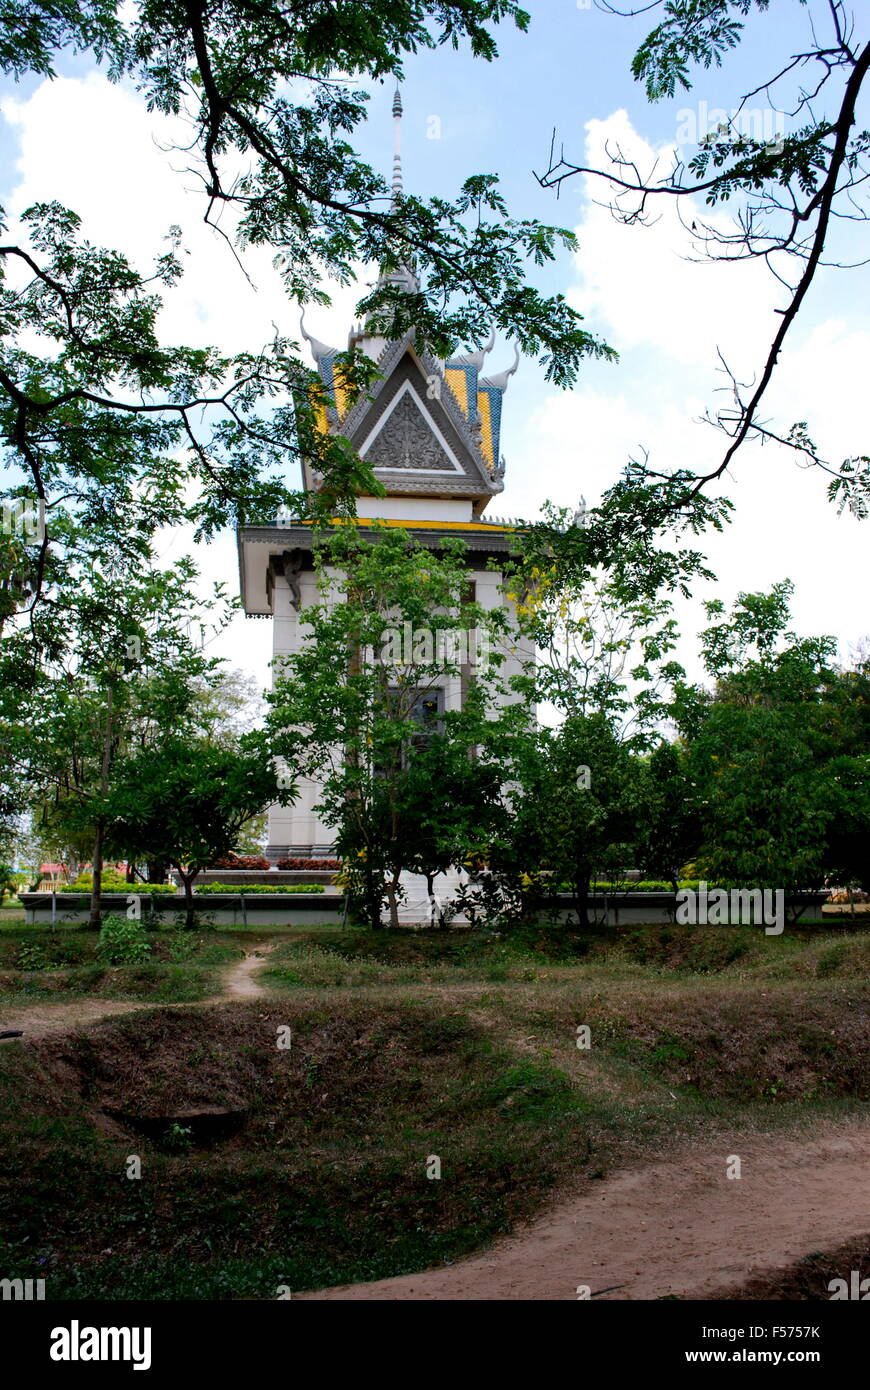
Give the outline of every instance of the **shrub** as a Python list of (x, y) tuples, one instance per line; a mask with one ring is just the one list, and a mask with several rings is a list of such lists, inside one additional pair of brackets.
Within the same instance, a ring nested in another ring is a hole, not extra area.
[(134, 920), (124, 919), (113, 915), (106, 917), (103, 921), (96, 953), (107, 963), (113, 965), (139, 964), (147, 961), (152, 949), (151, 943), (146, 938), (141, 923)]
[(39, 971), (47, 968), (48, 962), (43, 948), (40, 944), (22, 945), (17, 955), (16, 964), (18, 969), (27, 972)]
[[(174, 884), (139, 882), (131, 883), (113, 871), (104, 873), (102, 879), (102, 892), (142, 895), (154, 893), (166, 894), (176, 892)], [(59, 885), (58, 891), (64, 893), (88, 894), (92, 893), (92, 872), (81, 872), (72, 884)]]
[(325, 893), (325, 885), (317, 884), (298, 884), (290, 885), (250, 884), (246, 885), (213, 883), (195, 887), (194, 891), (197, 895), (208, 894), (261, 894), (265, 893), (302, 894), (310, 894)]
[(170, 960), (175, 963), (182, 963), (192, 960), (202, 946), (202, 939), (196, 937), (191, 933), (176, 928), (170, 934), (167, 941), (167, 949)]
[(277, 861), (276, 867), (280, 870), (307, 871), (337, 871), (342, 867), (339, 860), (331, 858), (327, 859), (299, 858), (282, 858)]
[[(109, 885), (127, 886), (127, 879), (116, 870), (104, 868), (102, 875), (102, 885), (105, 889)], [(69, 887), (79, 891), (90, 891), (92, 886), (93, 873), (89, 870), (82, 870)]]
[(184, 1126), (177, 1122), (170, 1123), (163, 1136), (163, 1146), (168, 1152), (177, 1154), (186, 1152), (192, 1146), (192, 1127)]

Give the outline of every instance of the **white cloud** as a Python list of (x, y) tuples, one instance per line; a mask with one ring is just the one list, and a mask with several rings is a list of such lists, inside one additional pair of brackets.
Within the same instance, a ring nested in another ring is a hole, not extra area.
[[(83, 218), (83, 234), (94, 243), (121, 250), (142, 271), (167, 248), (163, 239), (173, 223), (183, 229), (185, 275), (178, 286), (166, 294), (160, 329), (165, 342), (213, 344), (226, 353), (259, 349), (277, 331), (299, 339), (299, 308), (288, 300), (267, 248), (247, 249), (243, 261), (252, 285), (239, 267), (227, 242), (202, 222), (207, 201), (191, 155), (173, 147), (189, 143), (190, 135), (182, 122), (147, 113), (139, 96), (96, 73), (82, 79), (62, 78), (42, 82), (25, 101), (7, 97), (0, 105), (4, 118), (16, 128), (20, 143), (19, 180), (7, 205), (11, 233), (23, 210), (38, 200), (58, 200)], [(236, 589), (236, 537), (229, 531), (208, 545), (194, 547), (188, 530), (161, 538), (160, 547), (165, 564), (184, 553), (193, 553), (202, 572), (205, 589), (220, 578)], [(271, 624), (239, 616), (210, 650), (254, 671), (265, 685), (271, 651)], [(334, 286), (332, 307), (309, 309), (305, 327), (315, 336), (342, 347), (362, 288)], [(298, 467), (291, 464), (288, 482), (298, 485)], [(223, 227), (230, 234), (233, 220), (224, 213)]]
[[(571, 298), (623, 353), (620, 366), (590, 368), (583, 385), (568, 393), (544, 391), (516, 378), (506, 403), (503, 448), (508, 458), (508, 491), (489, 508), (495, 514), (530, 515), (548, 498), (573, 507), (582, 492), (591, 502), (616, 478), (628, 456), (649, 447), (655, 467), (709, 465), (723, 445), (720, 436), (694, 422), (716, 398), (717, 347), (749, 378), (770, 338), (781, 294), (759, 266), (702, 266), (685, 261), (692, 242), (667, 204), (652, 228), (623, 228), (587, 200), (577, 229), (581, 246)], [(277, 328), (296, 337), (299, 321), (264, 250), (246, 252), (245, 263), (257, 286), (249, 285), (227, 245), (202, 223), (205, 199), (190, 156), (165, 149), (188, 138), (182, 127), (146, 113), (139, 97), (97, 75), (41, 83), (25, 101), (5, 100), (2, 114), (17, 127), (21, 145), (21, 178), (8, 207), (14, 217), (36, 199), (59, 198), (84, 216), (87, 235), (100, 244), (114, 244), (145, 266), (159, 252), (169, 224), (180, 224), (189, 253), (184, 282), (171, 293), (161, 329), (169, 340), (215, 343), (227, 352), (259, 347)], [(789, 574), (796, 581), (796, 622), (803, 631), (835, 630), (847, 642), (866, 632), (866, 529), (836, 513), (824, 500), (824, 482), (770, 449), (743, 452), (726, 487), (738, 504), (737, 519), (722, 537), (702, 538), (721, 581), (709, 591), (729, 600), (740, 589), (761, 588)], [(870, 342), (859, 318), (826, 320), (817, 295), (779, 367), (768, 413), (786, 425), (805, 418), (837, 458), (866, 449), (866, 364)], [(271, 624), (239, 618), (216, 649), (266, 679)], [(588, 126), (590, 164), (600, 160), (605, 140), (646, 162), (655, 154), (620, 112)], [(312, 335), (340, 346), (345, 341), (359, 289), (336, 289), (333, 308), (310, 310), (305, 324)], [(206, 578), (236, 584), (235, 538), (228, 533), (196, 555)], [(697, 602), (683, 615), (687, 634), (701, 625)], [(167, 544), (167, 553), (185, 549), (183, 534)]]
[[(550, 393), (503, 442), (509, 461), (504, 513), (529, 516), (546, 498), (573, 508), (582, 492), (592, 502), (616, 478), (629, 457), (649, 448), (652, 467), (706, 469), (719, 462), (728, 443), (724, 436), (699, 421), (705, 410), (726, 406), (717, 347), (745, 382), (757, 374), (779, 320), (772, 312), (783, 296), (759, 265), (698, 265), (684, 260), (692, 239), (667, 205), (654, 227), (623, 227), (614, 222), (607, 210), (585, 203), (577, 231), (581, 250), (576, 262), (578, 279), (568, 295), (622, 353), (619, 367), (587, 371), (586, 382), (573, 391)], [(842, 652), (870, 629), (867, 613), (867, 528), (825, 501), (825, 479), (817, 470), (801, 471), (787, 450), (752, 445), (740, 452), (721, 487), (736, 503), (735, 519), (721, 535), (712, 532), (695, 543), (707, 553), (719, 583), (699, 586), (696, 600), (679, 606), (684, 641), (680, 655), (696, 669), (694, 634), (704, 623), (699, 599), (719, 596), (730, 602), (740, 590), (760, 590), (787, 576), (795, 580), (794, 623), (801, 632), (832, 632), (840, 638)], [(870, 339), (860, 320), (825, 319), (823, 278), (784, 350), (761, 418), (784, 431), (801, 419), (833, 460), (867, 451), (866, 368)], [(646, 169), (655, 152), (634, 132), (623, 111), (606, 120), (588, 123), (587, 164), (601, 164), (604, 144), (617, 145)], [(601, 185), (587, 189), (588, 196), (602, 197)]]
[[(167, 341), (208, 340), (227, 352), (258, 348), (273, 335), (273, 325), (292, 336), (298, 336), (298, 310), (287, 299), (268, 248), (249, 248), (244, 255), (245, 276), (225, 238), (203, 222), (207, 202), (194, 157), (182, 147), (190, 143), (191, 133), (183, 121), (147, 113), (138, 95), (96, 73), (82, 79), (62, 78), (43, 82), (25, 102), (7, 98), (0, 106), (5, 119), (19, 130), (21, 179), (8, 206), (13, 217), (37, 200), (56, 199), (82, 215), (84, 234), (95, 243), (121, 250), (142, 270), (167, 248), (164, 240), (171, 224), (182, 227), (185, 273), (180, 285), (167, 296), (160, 327)], [(234, 227), (234, 211), (217, 209), (212, 215), (230, 238)], [(336, 315), (360, 296), (339, 289)]]
[[(689, 366), (715, 366), (717, 346), (737, 367), (756, 360), (757, 350), (769, 339), (774, 306), (783, 303), (783, 292), (760, 263), (699, 263), (701, 245), (691, 232), (692, 223), (711, 223), (724, 232), (728, 222), (696, 200), (663, 196), (649, 200), (649, 225), (625, 225), (614, 219), (605, 205), (609, 196), (603, 180), (585, 176), (586, 207), (578, 232), (581, 248), (577, 262), (581, 277), (570, 297), (597, 322), (604, 323), (621, 350), (645, 346)], [(671, 149), (656, 150), (633, 129), (625, 110), (587, 124), (587, 162), (590, 167), (608, 168), (607, 149), (635, 162), (644, 177), (658, 160), (660, 175), (671, 168)]]

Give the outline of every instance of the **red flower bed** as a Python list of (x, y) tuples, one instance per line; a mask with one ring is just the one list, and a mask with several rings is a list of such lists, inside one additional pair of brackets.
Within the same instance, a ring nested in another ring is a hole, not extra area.
[(209, 867), (213, 869), (240, 870), (269, 870), (272, 866), (265, 857), (252, 855), (242, 856), (231, 854), (212, 861)]
[(310, 871), (314, 870), (325, 871), (335, 871), (341, 868), (339, 859), (284, 858), (277, 860), (277, 869), (285, 870)]

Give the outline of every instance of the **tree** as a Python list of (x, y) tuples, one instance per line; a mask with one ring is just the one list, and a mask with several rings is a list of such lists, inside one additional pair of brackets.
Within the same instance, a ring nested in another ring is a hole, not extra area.
[(551, 705), (560, 715), (586, 717), (597, 712), (612, 719), (622, 739), (643, 747), (666, 712), (666, 691), (685, 673), (670, 657), (677, 640), (672, 598), (658, 591), (684, 585), (690, 574), (709, 575), (698, 556), (660, 554), (660, 570), (653, 575), (626, 550), (603, 565), (584, 545), (582, 524), (567, 535), (567, 511), (546, 504), (544, 525), (527, 529), (521, 538), (522, 554), (514, 563), (509, 590), (517, 601), (517, 623), (540, 651), (540, 662), (521, 682), (530, 700)]
[(17, 890), (17, 881), (11, 865), (0, 862), (0, 908), (2, 908), (5, 897), (8, 892), (11, 898), (14, 896)]
[[(720, 462), (705, 475), (682, 471), (669, 475), (637, 465), (629, 469), (619, 496), (623, 502), (638, 484), (653, 483), (675, 508), (724, 475), (746, 440), (775, 441), (795, 451), (799, 458), (830, 474), (829, 497), (864, 518), (870, 508), (870, 456), (850, 457), (838, 465), (827, 462), (801, 422), (777, 431), (761, 420), (760, 411), (786, 340), (809, 294), (819, 267), (838, 263), (838, 225), (867, 220), (866, 189), (870, 133), (859, 124), (870, 64), (866, 16), (850, 9), (843, 0), (799, 0), (793, 8), (802, 32), (780, 31), (773, 37), (781, 51), (770, 59), (769, 75), (733, 102), (732, 112), (720, 111), (716, 127), (680, 133), (696, 152), (687, 158), (677, 148), (670, 169), (643, 171), (619, 149), (611, 151), (609, 168), (589, 168), (555, 154), (555, 132), (547, 171), (539, 181), (550, 188), (578, 175), (589, 175), (607, 184), (614, 217), (627, 224), (651, 221), (661, 198), (672, 198), (680, 209), (691, 205), (691, 229), (699, 254), (719, 260), (763, 259), (785, 292), (765, 359), (746, 387), (726, 366), (731, 405), (707, 418), (729, 437)], [(763, 27), (770, 0), (655, 0), (632, 15), (659, 11), (661, 18), (637, 49), (630, 67), (652, 103), (693, 88), (693, 69), (720, 68), (744, 37), (752, 37), (759, 52), (771, 32)], [(726, 231), (712, 213), (732, 208), (734, 220)], [(712, 210), (707, 222), (697, 208), (701, 200)]]
[(678, 691), (674, 710), (688, 744), (686, 763), (703, 827), (698, 861), (702, 874), (735, 884), (795, 890), (818, 887), (833, 873), (865, 879), (870, 822), (867, 790), (870, 762), (866, 714), (867, 672), (840, 672), (833, 666), (833, 638), (800, 638), (788, 628), (791, 584), (784, 581), (766, 594), (741, 594), (729, 616), (720, 600), (707, 605), (708, 614), (717, 620), (702, 634), (705, 665), (716, 682), (713, 692), (685, 689)]
[(597, 874), (619, 875), (638, 858), (651, 790), (640, 755), (656, 747), (669, 711), (670, 688), (685, 673), (671, 658), (677, 635), (669, 590), (685, 590), (691, 575), (707, 573), (698, 553), (651, 546), (648, 532), (633, 536), (604, 557), (600, 551), (602, 532), (581, 507), (570, 523), (567, 511), (549, 506), (541, 524), (523, 530), (507, 588), (516, 601), (519, 626), (540, 651), (536, 668), (514, 682), (532, 706), (547, 705), (560, 724), (515, 743), (516, 762), (512, 772), (514, 824), (505, 842), (494, 847), (490, 859), (505, 879), (513, 878), (515, 902), (518, 884), (541, 886), (542, 869), (558, 884), (570, 883), (579, 922), (588, 926), (591, 883)]
[[(681, 673), (670, 658), (677, 632), (671, 613), (674, 594), (688, 597), (695, 579), (714, 579), (701, 550), (684, 543), (685, 534), (696, 535), (709, 525), (721, 530), (732, 508), (728, 500), (678, 499), (676, 489), (665, 496), (637, 476), (631, 484), (618, 484), (605, 494), (599, 506), (587, 509), (583, 500), (574, 513), (545, 502), (540, 520), (526, 524), (514, 535), (515, 551), (505, 567), (507, 591), (516, 597), (519, 626), (538, 646), (543, 659), (534, 679), (523, 682), (523, 690), (530, 702), (549, 701), (563, 714), (607, 710), (631, 721), (624, 733), (646, 744), (665, 713), (665, 690)], [(634, 713), (630, 692), (642, 692)]]
[(218, 668), (208, 673), (207, 679), (198, 679), (193, 682), (193, 697), (192, 712), (195, 716), (197, 728), (213, 742), (220, 745), (235, 746), (241, 736), (262, 726), (267, 710), (259, 683), (250, 673), (238, 668)]
[[(133, 78), (150, 108), (189, 118), (194, 138), (186, 153), (198, 155), (207, 216), (226, 204), (238, 211), (240, 245), (266, 244), (279, 250), (281, 269), (294, 300), (323, 302), (323, 273), (347, 284), (361, 263), (377, 263), (392, 272), (415, 259), (429, 286), (419, 294), (385, 283), (363, 302), (363, 310), (384, 309), (400, 330), (415, 326), (437, 350), (458, 339), (482, 338), (492, 321), (532, 350), (552, 354), (547, 368), (556, 380), (570, 381), (583, 355), (600, 348), (579, 326), (582, 317), (560, 297), (543, 301), (525, 281), (525, 261), (545, 262), (559, 241), (574, 245), (570, 232), (508, 218), (492, 175), (469, 178), (456, 200), (407, 198), (360, 160), (345, 138), (365, 119), (367, 96), (347, 85), (352, 78), (401, 79), (403, 56), (419, 49), (466, 42), (475, 56), (491, 62), (498, 53), (491, 26), (508, 19), (524, 31), (530, 17), (512, 0), (374, 0), (366, 8), (347, 0), (313, 8), (302, 0), (253, 7), (239, 0), (169, 6), (141, 0), (126, 11), (105, 0), (98, 7), (70, 4), (49, 22), (13, 2), (10, 18), (27, 40), (0, 50), (2, 69), (18, 76), (33, 70), (53, 77), (54, 56), (68, 45), (92, 52), (114, 78)], [(238, 155), (245, 156), (246, 177), (238, 179)]]
[(397, 884), (402, 870), (422, 874), (426, 880), (432, 922), (446, 928), (445, 904), (435, 901), (434, 876), (464, 863), (504, 833), (508, 814), (503, 794), (504, 771), (490, 749), (476, 740), (488, 738), (484, 719), (471, 717), (467, 707), (463, 716), (452, 722), (449, 736), (434, 734), (424, 747), (413, 748), (392, 789), (395, 811), (393, 838), (386, 856), (392, 872), (391, 882)]
[(194, 926), (193, 882), (210, 861), (236, 849), (241, 829), (273, 802), (285, 804), (294, 796), (294, 789), (278, 786), (272, 753), (261, 735), (243, 735), (235, 747), (218, 746), (201, 737), (177, 737), (168, 733), (157, 743), (126, 758), (100, 808), (108, 843), (119, 853), (165, 860), (175, 865), (184, 885), (186, 926)]
[[(121, 577), (110, 563), (78, 568), (76, 587), (50, 599), (33, 612), (28, 630), (17, 629), (5, 638), (0, 656), (0, 724), (7, 751), (7, 767), (39, 817), (37, 829), (78, 845), (90, 841), (93, 864), (91, 925), (99, 927), (102, 870), (107, 823), (102, 810), (121, 760), (132, 751), (153, 747), (164, 729), (196, 728), (193, 683), (207, 681), (218, 665), (189, 640), (190, 621), (200, 612), (195, 590), (196, 569), (184, 559), (168, 570), (144, 569)], [(210, 613), (219, 628), (227, 618), (229, 608), (218, 587)]]
[[(300, 651), (282, 660), (270, 698), (269, 727), (276, 752), (285, 756), (298, 774), (322, 782), (321, 816), (335, 830), (352, 891), (372, 928), (380, 926), (382, 899), (388, 900), (392, 925), (398, 925), (397, 897), (402, 869), (423, 864), (414, 818), (421, 815), (424, 769), (451, 782), (451, 794), (461, 800), (430, 809), (424, 820), (431, 869), (451, 845), (462, 841), (474, 811), (463, 799), (482, 790), (488, 774), (459, 771), (462, 760), (481, 759), (507, 726), (528, 716), (520, 702), (501, 710), (500, 642), (508, 631), (507, 613), (500, 608), (487, 610), (468, 599), (468, 574), (461, 540), (443, 540), (437, 554), (398, 528), (376, 528), (376, 539), (368, 541), (351, 525), (322, 536), (315, 553), (322, 601), (304, 610), (309, 637)], [(462, 708), (446, 706), (447, 682), (457, 685), (463, 668), (472, 670)], [(444, 763), (436, 772), (436, 747)]]
[[(394, 190), (359, 157), (348, 139), (366, 115), (367, 96), (350, 83), (402, 75), (403, 56), (420, 48), (465, 42), (484, 61), (497, 55), (491, 26), (507, 18), (524, 30), (529, 17), (511, 0), (336, 0), (328, 5), (224, 0), (178, 4), (77, 0), (52, 8), (8, 0), (0, 71), (54, 77), (56, 57), (69, 48), (91, 54), (113, 80), (128, 80), (151, 109), (187, 119), (193, 136), (183, 162), (198, 161), (207, 220), (223, 210), (234, 220), (236, 261), (249, 245), (273, 247), (292, 304), (327, 303), (324, 276), (346, 285), (374, 264), (383, 272), (357, 311), (398, 337), (410, 326), (442, 357), (460, 343), (481, 343), (492, 327), (506, 331), (562, 385), (570, 385), (586, 356), (612, 356), (560, 294), (546, 299), (529, 284), (527, 269), (576, 244), (570, 231), (510, 217), (492, 174), (467, 177), (455, 198), (418, 199)], [(356, 494), (378, 491), (370, 470), (346, 441), (315, 428), (324, 387), (285, 337), (228, 357), (205, 344), (167, 345), (158, 336), (161, 295), (171, 294), (182, 269), (177, 228), (149, 271), (138, 270), (123, 254), (87, 243), (75, 212), (47, 199), (24, 212), (22, 242), (0, 245), (0, 423), (8, 462), (16, 468), (11, 492), (40, 509), (39, 534), (27, 548), (25, 607), (39, 602), (47, 584), (70, 579), (68, 548), (81, 561), (110, 539), (131, 565), (160, 526), (187, 521), (206, 539), (227, 524), (272, 519), (283, 506), (308, 517), (352, 513)], [(288, 454), (305, 454), (325, 480), (319, 492), (306, 494), (286, 488)], [(351, 396), (365, 389), (377, 369), (364, 354), (353, 350), (335, 364)]]
[(264, 351), (227, 357), (206, 346), (169, 346), (160, 341), (157, 328), (163, 301), (158, 290), (171, 291), (182, 271), (176, 238), (150, 274), (140, 273), (119, 253), (96, 248), (81, 239), (79, 217), (54, 202), (29, 208), (22, 220), (31, 237), (29, 246), (0, 246), (0, 415), (5, 463), (13, 469), (13, 483), (3, 494), (16, 522), (15, 545), (3, 558), (4, 597), (0, 607), (0, 632), (12, 613), (32, 611), (46, 593), (74, 586), (77, 571), (110, 552), (131, 571), (146, 563), (158, 529), (186, 521), (206, 540), (231, 521), (274, 517), (283, 505), (310, 516), (323, 513), (324, 500), (287, 490), (283, 483), (288, 455), (298, 438), (323, 473), (330, 501), (348, 507), (356, 489), (371, 482), (370, 472), (345, 443), (321, 435), (311, 427), (314, 405), (307, 403), (313, 374), (288, 356), (288, 343), (278, 338)]
[(635, 840), (642, 815), (640, 767), (627, 744), (621, 741), (606, 713), (597, 713), (568, 716), (557, 729), (543, 729), (526, 746), (517, 771), (522, 791), (513, 797), (509, 844), (496, 855), (496, 867), (510, 867), (539, 882), (541, 870), (547, 871), (553, 885), (569, 884), (579, 925), (589, 926), (591, 882), (598, 876), (617, 877), (633, 861)]
[(262, 855), (268, 841), (268, 808), (252, 816), (239, 831), (234, 851), (242, 855)]
[(643, 797), (644, 815), (638, 839), (638, 867), (652, 878), (663, 878), (669, 880), (676, 896), (680, 870), (696, 856), (701, 842), (702, 828), (695, 787), (690, 777), (686, 748), (674, 743), (662, 742), (652, 752), (644, 767), (645, 792)]

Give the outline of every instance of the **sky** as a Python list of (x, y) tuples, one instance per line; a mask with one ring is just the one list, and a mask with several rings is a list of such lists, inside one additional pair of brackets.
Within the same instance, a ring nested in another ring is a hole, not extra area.
[[(585, 326), (619, 351), (619, 363), (588, 362), (573, 390), (553, 388), (536, 361), (524, 358), (505, 398), (502, 431), (507, 486), (488, 511), (502, 517), (534, 517), (546, 500), (574, 509), (581, 495), (592, 505), (630, 459), (647, 451), (654, 468), (703, 467), (720, 458), (724, 441), (700, 418), (723, 401), (719, 351), (745, 382), (758, 373), (784, 294), (759, 264), (722, 266), (698, 263), (688, 234), (663, 199), (652, 227), (621, 227), (601, 205), (603, 187), (579, 178), (565, 183), (560, 196), (540, 186), (554, 128), (569, 160), (596, 165), (617, 145), (646, 168), (657, 156), (667, 162), (683, 130), (703, 127), (716, 107), (727, 110), (808, 41), (804, 11), (795, 1), (753, 21), (752, 39), (719, 71), (697, 73), (692, 91), (651, 106), (630, 73), (631, 57), (651, 24), (648, 16), (626, 21), (581, 0), (525, 0), (533, 19), (527, 35), (499, 26), (500, 57), (491, 65), (448, 47), (413, 55), (405, 61), (403, 141), (405, 188), (420, 195), (453, 195), (472, 173), (497, 173), (511, 213), (570, 227), (580, 246), (529, 277), (546, 293), (563, 293), (585, 317)], [(65, 58), (57, 78), (0, 86), (0, 200), (11, 223), (36, 200), (58, 199), (83, 216), (86, 235), (146, 266), (161, 250), (170, 224), (182, 227), (187, 269), (180, 287), (169, 294), (160, 327), (166, 340), (215, 344), (226, 351), (256, 350), (278, 330), (298, 337), (298, 307), (288, 300), (265, 251), (245, 252), (246, 280), (225, 242), (202, 224), (204, 198), (178, 128), (147, 110), (132, 88), (110, 84), (86, 57)], [(867, 601), (868, 527), (826, 501), (823, 475), (800, 469), (786, 452), (752, 446), (740, 453), (722, 488), (736, 505), (732, 525), (701, 540), (717, 578), (676, 608), (684, 638), (678, 652), (693, 675), (698, 675), (696, 634), (704, 624), (702, 600), (764, 589), (785, 577), (794, 580), (794, 626), (800, 634), (833, 633), (844, 657), (870, 629)], [(763, 416), (784, 429), (801, 420), (833, 460), (867, 452), (870, 268), (821, 270), (781, 360)], [(239, 616), (211, 649), (268, 683), (272, 625)], [(392, 83), (371, 86), (370, 118), (355, 138), (360, 153), (388, 176), (392, 159)], [(331, 308), (309, 309), (305, 325), (316, 338), (344, 347), (357, 293), (338, 288)], [(235, 536), (229, 530), (195, 554), (205, 579), (237, 580)], [(868, 253), (860, 223), (837, 227), (838, 259), (857, 260)], [(512, 347), (502, 339), (488, 359), (489, 372), (511, 365)], [(166, 538), (165, 560), (193, 547), (184, 534)]]

